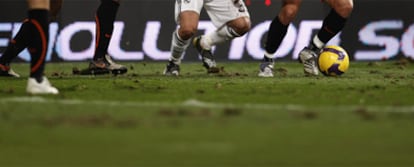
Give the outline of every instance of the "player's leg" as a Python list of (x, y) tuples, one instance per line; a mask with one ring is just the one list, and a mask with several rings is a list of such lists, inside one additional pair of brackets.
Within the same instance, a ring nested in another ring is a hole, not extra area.
[(211, 51), (212, 47), (216, 45), (233, 39), (242, 36), (249, 31), (251, 26), (249, 17), (240, 17), (230, 21), (222, 27), (211, 33), (202, 36), (198, 36), (198, 37), (194, 39), (194, 45), (197, 49), (202, 57), (203, 65), (207, 70), (208, 73), (218, 73), (219, 69), (216, 67), (216, 63), (212, 52)]
[[(27, 18), (23, 22), (22, 26), (20, 27), (19, 31), (13, 39), (11, 39), (4, 53), (0, 58), (0, 76), (20, 77), (18, 76), (21, 76), (16, 73), (10, 68), (10, 64), (13, 59), (18, 56), (18, 54), (28, 46), (32, 39), (32, 31), (34, 28), (33, 26)], [(39, 11), (32, 10), (29, 10), (29, 18), (33, 15)]]
[(326, 3), (330, 5), (332, 9), (328, 15), (324, 19), (322, 27), (311, 43), (310, 48), (313, 49), (313, 48), (320, 49), (330, 40), (341, 31), (344, 27), (346, 23), (347, 19), (350, 15), (353, 9), (353, 1), (351, 0), (325, 0)]
[(273, 77), (274, 62), (273, 58), (276, 52), (287, 33), (288, 28), (290, 24), (296, 16), (300, 6), (302, 0), (284, 0), (282, 6), (282, 7), (277, 16), (273, 19), (271, 23), (267, 34), (267, 38), (265, 46), (265, 51), (263, 60), (260, 66), (260, 70), (258, 75), (261, 77)]
[(62, 7), (63, 1), (64, 0), (50, 0), (50, 9), (49, 13), (50, 19), (51, 21), (55, 21)]
[[(4, 53), (0, 58), (0, 76), (15, 77), (20, 77), (20, 75), (16, 73), (10, 68), (10, 64), (13, 59), (18, 56), (19, 53), (28, 46), (32, 39), (31, 37), (30, 30), (33, 28), (31, 22), (30, 24), (29, 19), (25, 19), (23, 22), (22, 26), (20, 27), (19, 31), (13, 39), (11, 39)], [(50, 6), (53, 10), (54, 11), (51, 15), (53, 18), (57, 15), (60, 10), (62, 4), (62, 0), (52, 0)], [(31, 6), (35, 8), (40, 6)]]
[(28, 23), (30, 23), (28, 36), (31, 39), (29, 45), (28, 43), (28, 48), (31, 55), (30, 74), (26, 91), (31, 94), (58, 94), (58, 90), (54, 87), (53, 87), (45, 76), (43, 76), (45, 65), (45, 60), (48, 46), (49, 28), (49, 16), (48, 18), (49, 10), (49, 0), (28, 0), (29, 8), (29, 18)]
[(349, 17), (353, 9), (353, 0), (325, 0), (326, 3), (330, 5), (332, 9), (328, 15), (324, 19), (322, 27), (317, 34), (313, 39), (308, 47), (306, 47), (300, 52), (299, 56), (300, 60), (304, 63), (304, 70), (306, 74), (314, 75), (318, 75), (318, 70), (316, 64), (316, 60), (318, 55), (320, 51), (325, 45), (325, 44), (341, 31), (344, 27), (348, 17)]
[(175, 8), (176, 22), (180, 25), (178, 29), (172, 33), (171, 50), (171, 55), (169, 59), (169, 62), (166, 67), (164, 71), (164, 75), (179, 75), (180, 70), (179, 65), (180, 65), (183, 54), (188, 47), (191, 41), (192, 36), (193, 37), (197, 30), (199, 18), (199, 13), (202, 6), (202, 2), (198, 1), (190, 1), (190, 3), (181, 3), (182, 1), (176, 1)]
[(19, 31), (13, 39), (11, 39), (5, 51), (1, 57), (0, 58), (0, 76), (15, 77), (20, 77), (20, 75), (16, 73), (11, 69), (10, 64), (13, 59), (18, 56), (18, 55), (21, 51), (27, 47), (31, 40), (31, 30), (33, 25), (29, 22), (29, 19), (26, 19), (23, 23), (19, 30)]
[(193, 43), (201, 55), (204, 67), (208, 70), (208, 73), (215, 73), (219, 72), (215, 62), (214, 57), (211, 51), (212, 47), (216, 45), (233, 39), (239, 37), (243, 35), (249, 31), (251, 26), (250, 17), (244, 2), (240, 0), (232, 1), (234, 3), (229, 3), (230, 1), (215, 0), (206, 2), (204, 6), (211, 19), (213, 23), (218, 29), (215, 31), (195, 38)]
[(114, 27), (114, 23), (118, 10), (120, 4), (120, 0), (101, 0), (100, 6), (98, 7), (95, 18), (96, 24), (96, 39), (95, 52), (93, 57), (93, 61), (90, 62), (89, 68), (93, 74), (104, 74), (110, 72), (116, 74), (122, 74), (127, 72), (127, 68), (125, 66), (115, 63), (107, 53)]

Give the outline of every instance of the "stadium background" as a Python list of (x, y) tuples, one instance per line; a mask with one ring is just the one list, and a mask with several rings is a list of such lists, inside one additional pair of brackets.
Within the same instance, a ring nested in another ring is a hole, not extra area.
[[(342, 34), (331, 43), (340, 45), (347, 49), (352, 60), (370, 60), (393, 59), (404, 57), (414, 58), (414, 21), (411, 13), (414, 2), (405, 0), (363, 0), (354, 2), (354, 11)], [(123, 0), (118, 15), (112, 42), (109, 51), (116, 60), (135, 61), (148, 61), (157, 60), (162, 61), (168, 59), (171, 35), (176, 26), (174, 19), (174, 1), (160, 0)], [(83, 61), (92, 57), (93, 51), (94, 13), (99, 4), (99, 0), (65, 0), (60, 16), (51, 24), (50, 33), (50, 51), (47, 57), (48, 61)], [(219, 61), (249, 61), (261, 59), (263, 52), (263, 44), (268, 25), (280, 8), (280, 2), (273, 0), (271, 5), (266, 4), (264, 0), (251, 0), (246, 2), (251, 15), (252, 29), (248, 35), (215, 48), (215, 52)], [(305, 0), (297, 18), (291, 27), (288, 36), (282, 45), (282, 49), (277, 52), (278, 59), (289, 61), (296, 59), (296, 53), (306, 45), (321, 23), (321, 19), (329, 12), (330, 8), (318, 0)], [(25, 1), (2, 0), (0, 7), (0, 53), (4, 52), (10, 37), (16, 33), (25, 16), (26, 6)], [(214, 30), (204, 10), (199, 27), (199, 34)], [(195, 49), (188, 49), (184, 61), (194, 61), (198, 60)], [(29, 54), (25, 50), (16, 61), (25, 61), (29, 60)]]

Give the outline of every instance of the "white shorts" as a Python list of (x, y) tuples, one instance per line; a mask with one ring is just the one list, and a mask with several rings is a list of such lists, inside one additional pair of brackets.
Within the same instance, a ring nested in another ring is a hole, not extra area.
[(184, 11), (193, 11), (199, 14), (204, 7), (212, 22), (216, 27), (220, 27), (233, 20), (242, 17), (250, 17), (246, 6), (245, 5), (243, 0), (176, 0), (175, 7), (175, 16), (177, 24), (179, 24), (179, 14)]

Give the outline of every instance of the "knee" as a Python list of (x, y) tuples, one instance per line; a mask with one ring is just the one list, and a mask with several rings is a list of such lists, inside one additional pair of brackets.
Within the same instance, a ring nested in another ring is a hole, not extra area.
[(336, 3), (333, 7), (336, 12), (341, 16), (345, 18), (349, 17), (351, 14), (353, 10), (353, 4), (351, 0), (347, 0), (346, 2), (340, 3)]
[(279, 14), (279, 20), (280, 20), (282, 24), (287, 25), (293, 21), (296, 16), (299, 9), (299, 6), (297, 5), (288, 5), (284, 6)]
[(247, 17), (242, 17), (235, 20), (234, 20), (227, 25), (232, 28), (237, 34), (241, 36), (245, 34), (250, 30), (251, 26), (251, 22), (249, 18)]
[(179, 35), (181, 39), (186, 40), (187, 40), (193, 37), (195, 34), (197, 30), (197, 27), (189, 26), (183, 26), (181, 27), (180, 27), (178, 31), (178, 35)]

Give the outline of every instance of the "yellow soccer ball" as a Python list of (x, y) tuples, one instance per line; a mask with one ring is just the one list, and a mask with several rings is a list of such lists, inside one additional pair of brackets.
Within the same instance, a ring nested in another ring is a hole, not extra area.
[(324, 75), (329, 76), (339, 76), (346, 72), (348, 70), (349, 66), (349, 57), (347, 53), (342, 47), (338, 46), (331, 45), (323, 48), (323, 49), (319, 56), (318, 61), (319, 69)]

